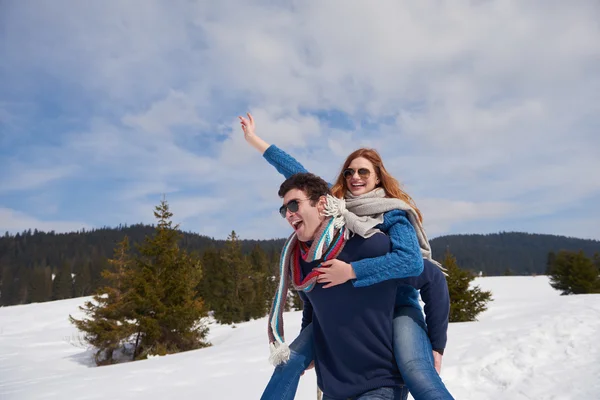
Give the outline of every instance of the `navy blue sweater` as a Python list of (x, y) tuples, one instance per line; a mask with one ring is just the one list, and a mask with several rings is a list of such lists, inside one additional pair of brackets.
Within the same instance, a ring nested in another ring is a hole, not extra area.
[[(418, 302), (418, 294), (416, 290), (420, 291), (421, 300), (424, 302), (425, 317), (428, 330), (428, 335), (433, 349), (443, 355), (447, 342), (447, 333), (449, 321), (450, 300), (446, 278), (439, 268), (430, 261), (424, 258), (424, 269), (420, 276), (400, 279), (396, 299), (396, 307), (410, 306), (415, 308), (414, 304)], [(302, 330), (312, 322), (312, 308), (310, 302), (305, 302), (302, 323)], [(301, 298), (306, 299), (303, 292), (298, 292)], [(411, 297), (415, 297), (414, 301)]]
[[(350, 281), (324, 290), (322, 284), (318, 284), (309, 292), (304, 293), (302, 297), (305, 302), (303, 327), (312, 319), (315, 348), (315, 363), (318, 385), (328, 397), (343, 399), (356, 396), (370, 390), (381, 387), (402, 385), (402, 379), (396, 365), (393, 352), (392, 336), (393, 330), (392, 319), (399, 280), (393, 279), (364, 287), (354, 287)], [(390, 251), (391, 244), (388, 235), (378, 233), (367, 239), (356, 235), (349, 240), (337, 259), (349, 263), (356, 260), (384, 255)], [(310, 273), (317, 264), (301, 261), (303, 275)]]

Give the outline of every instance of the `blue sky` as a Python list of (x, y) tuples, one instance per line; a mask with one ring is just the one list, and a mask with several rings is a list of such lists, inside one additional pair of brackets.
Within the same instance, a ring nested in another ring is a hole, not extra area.
[(287, 237), (289, 229), (277, 213), (277, 189), (283, 178), (245, 143), (236, 116), (252, 111), (261, 136), (292, 154), (310, 170), (332, 181), (348, 153), (361, 146), (379, 149), (388, 168), (420, 206), (430, 238), (444, 234), (522, 231), (600, 239), (600, 52), (599, 3), (595, 1), (458, 1), (448, 5), (435, 1), (404, 2), (306, 1), (289, 6), (283, 1), (127, 1), (81, 2), (60, 1), (0, 3), (0, 232), (29, 229), (64, 231), (153, 221), (153, 208), (165, 194), (180, 228), (222, 239), (233, 229), (243, 238)]

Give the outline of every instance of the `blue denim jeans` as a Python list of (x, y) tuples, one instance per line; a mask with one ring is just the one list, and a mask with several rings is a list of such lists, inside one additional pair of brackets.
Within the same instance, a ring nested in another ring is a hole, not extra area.
[[(406, 399), (409, 391), (403, 388), (382, 387), (377, 389), (371, 390), (358, 396), (350, 398), (344, 400), (391, 400)], [(336, 400), (331, 398), (324, 394), (322, 400)]]
[(428, 337), (426, 324), (421, 310), (410, 307), (396, 307), (393, 323), (394, 340), (393, 341), (395, 357), (401, 374), (411, 394), (415, 400), (454, 400), (449, 392), (435, 369), (431, 343)]
[(313, 336), (313, 329), (312, 324), (309, 324), (290, 345), (290, 357), (287, 362), (276, 367), (268, 384), (260, 400), (293, 400), (295, 396), (301, 375), (314, 359)]
[[(427, 334), (427, 330), (423, 315), (421, 311), (412, 307), (399, 307), (395, 309), (394, 322), (394, 350), (400, 373), (404, 379), (406, 386), (393, 392), (395, 400), (406, 400), (408, 396), (407, 386), (415, 400), (453, 400), (453, 399), (435, 370), (431, 345)], [(289, 361), (276, 367), (268, 384), (260, 400), (293, 400), (296, 392), (301, 375), (313, 360), (314, 356), (312, 325), (308, 325), (290, 345), (291, 352)], [(392, 390), (391, 388), (379, 388)]]

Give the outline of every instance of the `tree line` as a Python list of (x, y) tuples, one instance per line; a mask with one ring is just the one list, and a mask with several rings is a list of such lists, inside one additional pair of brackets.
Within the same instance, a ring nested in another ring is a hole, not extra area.
[[(86, 317), (68, 317), (84, 334), (84, 340), (96, 349), (95, 356), (97, 365), (111, 364), (123, 358), (134, 360), (209, 346), (206, 340), (208, 315), (224, 325), (263, 317), (267, 314), (278, 279), (279, 241), (242, 241), (233, 230), (224, 242), (182, 232), (171, 221), (172, 214), (165, 200), (153, 211), (158, 223), (150, 229), (146, 226), (123, 227), (62, 235), (26, 232), (16, 236), (5, 235), (0, 260), (3, 264), (0, 286), (0, 301), (9, 302), (46, 301), (93, 295), (80, 309)], [(545, 273), (550, 276), (551, 285), (564, 294), (600, 293), (600, 254), (588, 258), (583, 250), (577, 252), (563, 250), (547, 253)], [(473, 271), (462, 268), (448, 245), (441, 263), (446, 267), (450, 299), (450, 322), (474, 321), (488, 306), (493, 294), (472, 284), (476, 275)], [(120, 232), (122, 238), (111, 247), (112, 256), (102, 257), (104, 246)], [(303, 307), (298, 297), (293, 291), (286, 309)], [(27, 261), (26, 268), (14, 269), (8, 263), (16, 260)], [(33, 254), (22, 250), (28, 246), (40, 251)], [(51, 265), (61, 259), (58, 267), (53, 272)], [(128, 233), (132, 233), (136, 241), (131, 240)]]
[(451, 251), (461, 267), (477, 274), (481, 273), (485, 276), (520, 275), (542, 275), (546, 273), (546, 263), (549, 252), (557, 253), (563, 251), (577, 252), (581, 251), (588, 257), (593, 257), (595, 253), (600, 253), (600, 241), (553, 235), (516, 232), (501, 232), (492, 234), (472, 234), (450, 235), (434, 238), (430, 242), (434, 258), (443, 257), (447, 248)]
[[(105, 283), (101, 272), (108, 267), (107, 259), (111, 256), (114, 248), (126, 235), (131, 243), (133, 253), (137, 251), (135, 246), (156, 230), (153, 225), (138, 224), (129, 226), (107, 227), (68, 233), (43, 232), (28, 230), (13, 235), (6, 233), (0, 240), (0, 306), (65, 299), (90, 295)], [(487, 276), (512, 275), (540, 275), (546, 273), (548, 254), (563, 251), (582, 252), (586, 257), (593, 258), (595, 253), (600, 253), (600, 242), (559, 236), (509, 232), (487, 235), (453, 235), (438, 237), (431, 240), (434, 258), (441, 262), (447, 248), (451, 251), (462, 269)], [(247, 255), (261, 251), (266, 259), (271, 274), (275, 274), (280, 250), (285, 239), (259, 240), (242, 240), (235, 235), (235, 240), (242, 254)], [(189, 232), (180, 232), (180, 247), (201, 256), (208, 251), (206, 262), (209, 266), (211, 253), (223, 251), (228, 245), (229, 240), (219, 240)]]
[[(131, 250), (135, 255), (138, 251), (136, 246), (154, 233), (156, 226), (138, 224), (113, 228), (103, 228), (67, 233), (43, 232), (29, 230), (13, 235), (6, 233), (0, 240), (0, 306), (59, 300), (91, 295), (106, 283), (101, 272), (109, 267), (108, 259), (112, 256), (115, 246), (127, 237), (131, 245)], [(180, 236), (179, 245), (188, 252), (201, 256), (206, 251), (221, 251), (226, 248), (228, 240), (218, 240), (205, 236), (178, 230)], [(236, 236), (242, 254), (247, 255), (261, 250), (274, 274), (283, 240), (241, 240)]]

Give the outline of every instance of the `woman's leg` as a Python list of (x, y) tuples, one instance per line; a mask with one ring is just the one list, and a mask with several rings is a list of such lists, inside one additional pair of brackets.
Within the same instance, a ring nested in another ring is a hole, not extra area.
[(394, 351), (399, 370), (410, 392), (415, 400), (454, 400), (451, 396), (434, 367), (434, 363), (431, 344), (427, 332), (427, 328), (421, 310), (411, 307), (405, 306), (396, 308), (394, 318)]
[(293, 400), (296, 393), (300, 377), (305, 370), (314, 359), (313, 338), (313, 333), (312, 324), (309, 324), (290, 345), (290, 359), (285, 363), (281, 364), (276, 367), (268, 384), (260, 400)]

